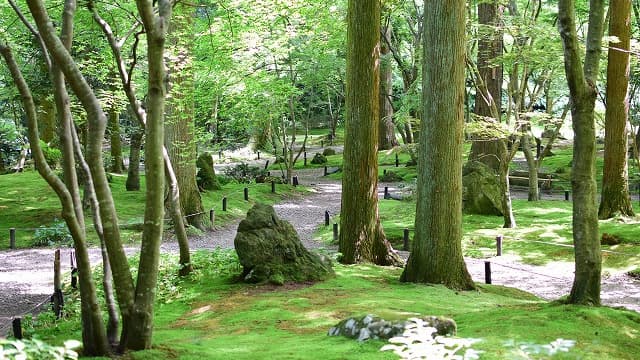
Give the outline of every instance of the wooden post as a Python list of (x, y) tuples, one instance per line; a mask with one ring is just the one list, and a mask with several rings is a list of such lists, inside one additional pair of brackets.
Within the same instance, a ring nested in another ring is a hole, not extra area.
[(16, 247), (16, 229), (14, 228), (10, 228), (9, 233), (10, 231), (10, 249), (15, 249)]
[(497, 237), (496, 235), (496, 256), (501, 256), (502, 254), (502, 245), (503, 237), (502, 235), (498, 235)]
[(403, 234), (403, 250), (405, 251), (409, 251), (409, 229), (407, 228), (405, 228)]
[(565, 201), (569, 201), (570, 193), (570, 191), (569, 190), (565, 190), (564, 193), (564, 195)]
[(328, 171), (327, 166), (324, 166), (324, 171), (323, 176), (327, 176), (328, 175)]
[(244, 200), (247, 201), (249, 200), (249, 190), (246, 186), (244, 189)]
[(222, 157), (222, 151), (220, 150), (218, 154), (219, 155), (219, 159), (223, 158)]
[(304, 155), (304, 165), (306, 168), (307, 164), (307, 153), (305, 150)]
[(260, 160), (260, 151), (257, 151), (257, 160)]
[(211, 209), (209, 213), (210, 223), (211, 221), (211, 225), (213, 228), (215, 217), (215, 210), (213, 209)]
[(321, 147), (324, 148), (324, 142), (325, 141), (321, 140)]
[(390, 198), (389, 191), (387, 186), (385, 186), (384, 189), (384, 197), (382, 198), (387, 199), (389, 199)]
[(383, 175), (386, 175), (387, 171), (387, 169), (383, 169)]
[(329, 226), (330, 222), (330, 215), (328, 210), (326, 210), (324, 214), (325, 224), (325, 226)]
[(333, 225), (333, 239), (334, 241), (338, 241), (338, 225), (339, 224), (335, 223)]
[(265, 165), (264, 170), (267, 170), (269, 166), (269, 161), (267, 158)]
[(399, 167), (399, 157), (397, 153), (395, 155), (395, 167)]
[(484, 262), (485, 266), (485, 282), (486, 284), (490, 284), (492, 283), (491, 278), (491, 266), (489, 261), (486, 261)]
[(228, 198), (224, 197), (222, 199), (222, 209), (223, 211), (227, 211), (227, 199)]
[(272, 180), (271, 183), (271, 192), (274, 193), (276, 192), (276, 186), (275, 181)]
[(62, 289), (61, 271), (60, 254), (60, 249), (57, 249), (54, 253), (54, 290), (52, 300), (54, 313), (56, 314), (56, 318), (59, 319), (62, 315), (62, 308), (64, 303)]
[(12, 325), (14, 337), (19, 340), (21, 340), (23, 338), (22, 331), (21, 318), (19, 317), (17, 317), (12, 320)]
[(293, 181), (293, 185), (294, 187), (299, 185), (298, 176), (293, 176), (292, 183)]

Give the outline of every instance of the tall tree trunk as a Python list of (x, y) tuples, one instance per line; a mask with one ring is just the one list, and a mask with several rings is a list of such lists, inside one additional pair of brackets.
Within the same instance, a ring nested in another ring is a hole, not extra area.
[(142, 129), (136, 129), (131, 133), (130, 146), (129, 163), (127, 176), (126, 183), (126, 191), (140, 191), (140, 154), (144, 132)]
[(165, 161), (163, 155), (165, 97), (166, 93), (166, 78), (164, 58), (164, 50), (167, 32), (171, 16), (172, 6), (171, 2), (167, 0), (157, 0), (157, 13), (150, 2), (142, 0), (136, 2), (147, 36), (148, 84), (149, 91), (147, 121), (145, 131), (146, 138), (145, 153), (146, 187), (145, 226), (143, 234), (138, 275), (135, 291), (135, 300), (126, 344), (127, 348), (135, 350), (150, 348), (153, 330), (154, 304), (157, 284), (159, 255), (163, 224), (164, 210), (163, 202), (164, 196), (164, 169)]
[(575, 275), (569, 299), (569, 303), (600, 305), (601, 273), (601, 256), (600, 241), (598, 236), (597, 197), (595, 157), (596, 151), (594, 110), (597, 93), (596, 86), (604, 24), (604, 0), (590, 0), (588, 32), (586, 42), (586, 54), (583, 66), (581, 59), (581, 52), (576, 29), (574, 0), (559, 0), (558, 25), (563, 44), (564, 53), (565, 71), (570, 94), (574, 139), (572, 167), (573, 217), (573, 237), (575, 249)]
[(38, 117), (39, 119), (39, 126), (41, 134), (40, 139), (48, 144), (52, 143), (55, 139), (56, 133), (56, 113), (55, 100), (51, 96), (45, 95), (40, 98), (40, 105), (39, 114), (42, 114)]
[(122, 154), (122, 144), (120, 136), (119, 113), (117, 109), (111, 108), (109, 113), (108, 126), (110, 142), (111, 163), (111, 172), (118, 174), (123, 173), (124, 169), (123, 159)]
[(194, 37), (193, 18), (194, 8), (190, 4), (179, 2), (175, 4), (174, 14), (167, 37), (168, 47), (165, 61), (169, 80), (168, 91), (170, 95), (167, 99), (166, 110), (166, 120), (165, 143), (178, 184), (180, 205), (181, 211), (186, 217), (189, 224), (205, 231), (202, 200), (196, 181), (197, 170), (196, 165), (197, 153), (195, 139), (194, 97), (193, 50)]
[(462, 153), (464, 114), (464, 90), (465, 64), (458, 59), (465, 59), (465, 0), (443, 0), (432, 2), (424, 11), (425, 32), (424, 37), (423, 78), (422, 95), (423, 111), (422, 128), (420, 132), (417, 190), (418, 188), (414, 241), (409, 259), (400, 281), (442, 284), (450, 288), (463, 289), (473, 289), (475, 286), (466, 268), (461, 250), (462, 228)]
[(525, 130), (522, 135), (521, 140), (522, 145), (524, 154), (528, 165), (528, 176), (529, 180), (528, 189), (528, 201), (539, 201), (538, 172), (538, 166), (537, 161), (533, 155), (531, 149), (530, 136), (529, 132)]
[[(378, 150), (388, 150), (398, 145), (395, 135), (395, 127), (393, 121), (394, 110), (392, 104), (393, 88), (392, 90), (393, 69), (391, 65), (391, 57), (390, 50), (386, 42), (382, 41), (381, 46), (380, 73), (380, 112)], [(390, 38), (392, 30), (390, 22), (383, 29), (385, 37)]]
[(610, 0), (609, 36), (616, 36), (620, 42), (609, 43), (608, 55), (606, 97), (605, 132), (603, 181), (600, 205), (598, 215), (600, 219), (607, 219), (619, 214), (630, 216), (634, 216), (629, 194), (627, 162), (628, 141), (626, 128), (628, 120), (629, 106), (628, 92), (630, 64), (629, 57), (631, 26), (631, 0)]
[(399, 263), (400, 259), (393, 251), (386, 238), (379, 220), (377, 182), (378, 175), (377, 152), (379, 108), (379, 83), (380, 9), (379, 0), (349, 0), (348, 5), (346, 92), (346, 104), (343, 187), (341, 207), (339, 247), (342, 254), (341, 262), (348, 264), (365, 261), (381, 265), (389, 265)]

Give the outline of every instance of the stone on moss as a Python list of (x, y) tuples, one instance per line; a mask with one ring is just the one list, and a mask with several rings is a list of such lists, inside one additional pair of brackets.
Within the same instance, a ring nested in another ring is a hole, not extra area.
[(242, 281), (253, 283), (271, 283), (281, 285), (290, 282), (316, 281), (326, 279), (334, 275), (330, 260), (308, 251), (302, 244), (296, 231), (290, 223), (278, 218), (272, 206), (258, 203), (248, 211), (246, 219), (240, 222), (234, 244), (240, 262), (243, 267)]
[(502, 208), (502, 189), (498, 177), (494, 171), (486, 165), (477, 161), (470, 161), (463, 167), (463, 208), (465, 212), (473, 214), (490, 215), (503, 215)]
[[(335, 326), (330, 329), (328, 333), (329, 336), (343, 336), (354, 339), (360, 342), (371, 339), (381, 339), (386, 340), (403, 334), (407, 326), (419, 320), (412, 319), (392, 321), (388, 321), (371, 314), (360, 317), (353, 317), (343, 320)], [(457, 327), (454, 320), (446, 317), (427, 316), (419, 319), (422, 326), (434, 327), (437, 331), (434, 335), (448, 336), (456, 334)]]
[(316, 153), (311, 161), (312, 164), (323, 164), (327, 163), (327, 161), (326, 157), (322, 154), (320, 153)]
[(336, 151), (332, 148), (325, 148), (323, 151), (322, 155), (327, 156), (335, 155), (336, 153)]
[(204, 190), (217, 190), (221, 189), (221, 186), (217, 179), (214, 168), (213, 163), (213, 159), (211, 153), (206, 152), (198, 156), (196, 163), (197, 169), (197, 182), (199, 189)]

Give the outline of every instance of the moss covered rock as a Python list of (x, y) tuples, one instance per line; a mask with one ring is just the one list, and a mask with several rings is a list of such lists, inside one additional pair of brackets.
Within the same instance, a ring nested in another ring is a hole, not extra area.
[(463, 167), (463, 208), (465, 212), (473, 214), (490, 215), (502, 215), (502, 192), (501, 185), (495, 172), (485, 164), (477, 161), (470, 161)]
[(327, 163), (327, 161), (326, 156), (320, 153), (316, 153), (311, 161), (312, 164), (323, 164)]
[(215, 172), (213, 164), (213, 159), (211, 153), (206, 152), (198, 156), (196, 163), (197, 169), (197, 181), (198, 187), (202, 190), (218, 190), (222, 188), (218, 181)]
[(323, 151), (322, 155), (327, 156), (335, 155), (336, 153), (336, 151), (332, 148), (325, 148)]
[(361, 341), (365, 341), (371, 339), (382, 339), (387, 340), (393, 337), (401, 336), (408, 326), (412, 326), (431, 327), (437, 329), (433, 335), (448, 336), (455, 335), (457, 328), (455, 321), (449, 318), (443, 317), (429, 316), (421, 318), (413, 318), (405, 320), (388, 321), (371, 314), (361, 317), (352, 317), (344, 320), (329, 330), (328, 336), (344, 336)]
[(242, 281), (253, 283), (263, 283), (267, 282), (279, 285), (289, 282), (317, 281), (325, 279), (334, 275), (330, 260), (308, 251), (302, 244), (297, 233), (291, 224), (278, 218), (272, 206), (257, 203), (248, 211), (246, 219), (240, 222), (234, 244), (240, 262), (243, 267)]

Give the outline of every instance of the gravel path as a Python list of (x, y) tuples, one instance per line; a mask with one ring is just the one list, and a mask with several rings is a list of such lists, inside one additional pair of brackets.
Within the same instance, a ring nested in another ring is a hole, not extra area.
[[(35, 250), (0, 251), (0, 287), (3, 291), (0, 295), (0, 334), (6, 334), (12, 318), (34, 310), (40, 304), (46, 304), (51, 293), (53, 280), (53, 249), (39, 249)], [(301, 198), (290, 198), (275, 206), (276, 211), (280, 217), (291, 222), (298, 231), (305, 246), (309, 248), (326, 247), (312, 238), (314, 230), (324, 222), (324, 213), (327, 209), (332, 215), (339, 213), (341, 186), (337, 181), (319, 180), (322, 168), (298, 174), (300, 183), (311, 187), (314, 192)], [(516, 287), (548, 300), (555, 299), (569, 292), (573, 278), (573, 264), (568, 262), (551, 262), (543, 266), (533, 266), (520, 263), (517, 258), (510, 256), (502, 256), (490, 259), (492, 266), (492, 279), (494, 284)], [(602, 291), (602, 303), (614, 306), (621, 306), (640, 312), (640, 281), (624, 275), (603, 276)], [(237, 222), (224, 228), (190, 239), (192, 249), (232, 248), (237, 226)], [(475, 281), (484, 282), (484, 259), (467, 258), (467, 266)], [(166, 242), (162, 244), (162, 251), (178, 253), (176, 242)], [(70, 249), (62, 249), (63, 269), (67, 269)], [(100, 258), (99, 249), (91, 249), (91, 256), (94, 263), (98, 263)], [(379, 193), (381, 198), (385, 184), (380, 184)], [(400, 252), (405, 258), (408, 253)]]

